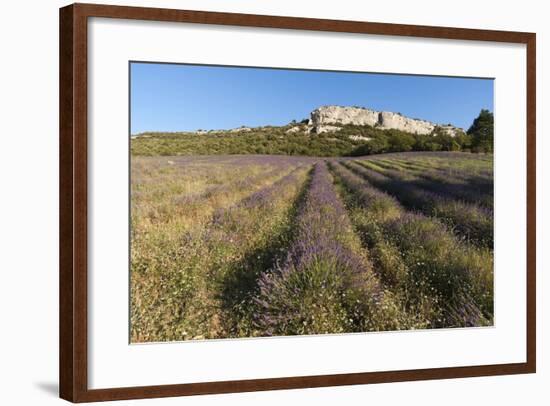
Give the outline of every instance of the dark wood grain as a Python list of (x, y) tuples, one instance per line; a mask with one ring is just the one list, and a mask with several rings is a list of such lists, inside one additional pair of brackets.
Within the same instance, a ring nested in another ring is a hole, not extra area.
[(91, 390), (84, 394), (78, 400), (84, 402), (151, 398), (226, 393), (323, 387), (330, 386), (344, 386), (364, 384), (441, 379), (520, 374), (532, 372), (525, 363), (515, 364), (487, 365), (483, 366), (442, 368), (346, 374), (310, 376), (283, 378), (233, 381), (152, 386)]
[(87, 300), (87, 205), (88, 201), (87, 196), (87, 167), (88, 163), (87, 146), (87, 108), (88, 104), (87, 91), (87, 49), (88, 45), (87, 36), (87, 23), (88, 15), (85, 9), (75, 5), (73, 14), (74, 34), (73, 50), (74, 54), (73, 65), (74, 69), (73, 73), (75, 86), (73, 90), (74, 99), (73, 104), (74, 113), (73, 120), (74, 129), (73, 140), (73, 152), (74, 160), (73, 164), (74, 178), (73, 190), (74, 196), (73, 241), (74, 253), (73, 259), (74, 295), (74, 352), (73, 356), (75, 369), (74, 380), (76, 395), (84, 393), (88, 390), (87, 379), (87, 345), (88, 341), (87, 330), (87, 315), (88, 311)]
[(88, 4), (78, 4), (79, 8), (88, 15), (98, 17), (155, 21), (179, 22), (252, 27), (306, 30), (384, 35), (483, 41), (527, 43), (532, 34), (521, 32), (487, 30), (456, 28), (382, 23), (291, 17), (270, 16), (262, 15), (181, 10), (157, 8), (150, 8)]
[(60, 9), (60, 280), (60, 398), (77, 402), (80, 395), (88, 391), (87, 378), (87, 56), (87, 16), (79, 5), (73, 5)]
[[(536, 163), (536, 36), (531, 33), (345, 21), (162, 9), (83, 4), (75, 4), (60, 9), (60, 191), (60, 278), (60, 397), (73, 402), (84, 402), (253, 391), (436, 379), (442, 379), (511, 374), (532, 373), (536, 371)], [(87, 354), (87, 107), (87, 22), (89, 17), (97, 17), (159, 21), (337, 32), (461, 40), (518, 43), (527, 45), (527, 169), (527, 290), (526, 363), (410, 370), (231, 381), (91, 390), (87, 386), (88, 359)]]
[(73, 235), (73, 157), (72, 150), (74, 129), (73, 124), (73, 90), (74, 86), (73, 69), (73, 23), (72, 16), (74, 7), (70, 6), (60, 10), (60, 43), (59, 60), (60, 64), (59, 79), (59, 118), (60, 122), (59, 151), (59, 241), (60, 245), (59, 260), (60, 267), (59, 282), (60, 295), (59, 300), (60, 321), (59, 326), (59, 340), (60, 344), (59, 359), (59, 384), (61, 398), (70, 400), (74, 399), (74, 365), (72, 357), (74, 352), (73, 331), (74, 324), (73, 311), (74, 307), (73, 284), (73, 251), (72, 247)]

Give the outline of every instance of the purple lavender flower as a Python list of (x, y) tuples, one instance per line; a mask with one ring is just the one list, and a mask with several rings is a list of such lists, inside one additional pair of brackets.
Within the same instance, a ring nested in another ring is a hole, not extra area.
[[(259, 290), (255, 303), (258, 308), (255, 317), (255, 322), (259, 328), (272, 334), (280, 333), (289, 334), (335, 332), (352, 329), (363, 328), (357, 319), (368, 318), (374, 304), (380, 301), (383, 293), (370, 269), (370, 264), (347, 247), (342, 238), (352, 229), (345, 207), (334, 189), (331, 176), (325, 163), (316, 163), (308, 190), (297, 215), (295, 225), (296, 229), (294, 241), (283, 261), (270, 271), (263, 273), (258, 282)], [(352, 298), (355, 292), (358, 298), (351, 306), (346, 297), (347, 292)]]
[(464, 238), (483, 246), (493, 248), (493, 220), (492, 211), (487, 208), (455, 200), (447, 199), (438, 194), (424, 190), (404, 179), (395, 179), (368, 168), (357, 161), (343, 163), (346, 167), (363, 177), (375, 186), (381, 188), (397, 198), (403, 205), (422, 212), (427, 215), (437, 217)]

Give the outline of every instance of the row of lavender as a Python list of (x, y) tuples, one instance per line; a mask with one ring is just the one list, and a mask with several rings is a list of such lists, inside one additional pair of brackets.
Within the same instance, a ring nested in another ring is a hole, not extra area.
[(491, 209), (493, 208), (493, 184), (492, 177), (483, 176), (479, 175), (455, 174), (454, 170), (421, 166), (416, 165), (406, 161), (402, 162), (396, 160), (382, 159), (372, 159), (364, 161), (373, 169), (387, 176), (400, 181), (406, 181), (413, 185), (432, 192), (441, 194), (476, 205), (481, 205)]
[(263, 273), (258, 282), (259, 291), (255, 299), (255, 324), (260, 331), (269, 335), (310, 334), (391, 330), (426, 327), (416, 316), (406, 312), (392, 292), (386, 291), (373, 270), (372, 264), (356, 235), (343, 202), (336, 192), (331, 175), (325, 163), (317, 163), (309, 187), (294, 222), (294, 239), (285, 257), (272, 269)]
[[(295, 222), (295, 239), (286, 256), (275, 268), (263, 274), (259, 281), (259, 293), (256, 298), (256, 325), (267, 334), (301, 334), (346, 331), (365, 331), (412, 328), (480, 326), (493, 324), (493, 308), (492, 213), (487, 209), (427, 191), (413, 182), (384, 175), (349, 161), (344, 163), (329, 162), (333, 178), (323, 162), (316, 165), (311, 184)], [(333, 185), (334, 181), (340, 185), (347, 207), (343, 203)], [(451, 229), (442, 213), (444, 207), (452, 222)], [(359, 234), (361, 241), (358, 247), (353, 241), (354, 231)], [(429, 216), (406, 210), (411, 207), (425, 211)], [(399, 200), (379, 188), (395, 192)], [(449, 191), (442, 185), (443, 195)], [(373, 180), (378, 188), (368, 182)]]
[[(366, 168), (349, 163), (328, 163), (334, 178), (323, 162), (315, 165), (310, 183), (293, 224), (293, 239), (284, 256), (279, 255), (276, 265), (267, 271), (261, 272), (254, 289), (256, 293), (249, 305), (253, 308), (252, 321), (256, 335), (278, 335), (390, 330), (420, 328), (480, 326), (493, 324), (493, 290), (492, 253), (490, 249), (473, 245), (451, 232), (446, 224), (437, 219), (408, 211), (395, 198), (372, 186), (365, 178)], [(403, 179), (399, 192), (402, 197), (408, 193), (420, 200), (419, 206), (441, 199), (439, 195), (424, 191), (418, 186)], [(242, 201), (242, 205), (268, 204), (274, 188), (267, 188)], [(335, 183), (342, 186), (339, 194), (334, 187)], [(379, 175), (376, 171), (368, 171), (371, 177)], [(461, 202), (453, 202), (460, 207), (465, 205)]]
[(433, 327), (479, 326), (493, 323), (493, 258), (491, 250), (473, 245), (456, 237), (444, 224), (436, 219), (408, 211), (393, 197), (372, 186), (367, 180), (351, 170), (349, 165), (332, 163), (331, 168), (344, 190), (354, 223), (364, 244), (368, 249), (376, 271), (385, 284), (404, 300), (404, 306), (420, 315)]
[(299, 164), (278, 180), (248, 196), (231, 206), (215, 212), (205, 236), (205, 241), (220, 262), (212, 268), (211, 282), (217, 287), (220, 310), (220, 322), (224, 335), (234, 337), (263, 334), (253, 326), (253, 297), (257, 287), (257, 280), (261, 275), (286, 248), (288, 244), (287, 239), (291, 231), (291, 220), (294, 216), (293, 210), (301, 192), (305, 187), (310, 166)]
[[(266, 268), (281, 236), (287, 232), (292, 207), (307, 178), (311, 160), (289, 157), (225, 157), (214, 159), (207, 157), (184, 158), (170, 157), (160, 161), (140, 159), (144, 166), (135, 166), (136, 174), (146, 178), (147, 182), (141, 182), (136, 185), (143, 189), (148, 200), (138, 199), (133, 201), (132, 219), (138, 225), (132, 227), (131, 330), (132, 342), (164, 341), (239, 336), (249, 336), (250, 329), (238, 319), (246, 320), (240, 310), (247, 303), (240, 303), (255, 280), (255, 275)], [(166, 211), (162, 216), (151, 217), (148, 212), (162, 207)], [(177, 198), (191, 194), (200, 196), (198, 200)]]
[(381, 170), (377, 165), (367, 161), (349, 161), (344, 163), (346, 167), (359, 175), (376, 187), (393, 195), (406, 207), (440, 219), (444, 223), (451, 229), (455, 230), (457, 235), (475, 244), (485, 247), (492, 248), (494, 239), (493, 232), (493, 212), (491, 208), (476, 203), (475, 193), (472, 193), (471, 201), (465, 201), (454, 198), (450, 194), (447, 186), (442, 182), (431, 182), (429, 187), (418, 183), (405, 172), (401, 172), (394, 170)]

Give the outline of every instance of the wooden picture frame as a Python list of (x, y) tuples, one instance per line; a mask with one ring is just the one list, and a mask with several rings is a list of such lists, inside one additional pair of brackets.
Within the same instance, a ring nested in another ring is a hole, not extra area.
[[(536, 152), (535, 148), (536, 110), (536, 35), (531, 33), (346, 21), (224, 13), (84, 4), (74, 4), (60, 9), (60, 254), (60, 377), (60, 397), (73, 402), (82, 402), (271, 390), (437, 379), (532, 373), (536, 372), (536, 205)], [(476, 41), (485, 41), (526, 44), (527, 96), (526, 100), (527, 134), (527, 214), (527, 261), (526, 265), (527, 295), (526, 362), (522, 363), (358, 373), (213, 382), (203, 382), (169, 385), (98, 389), (88, 389), (88, 306), (87, 299), (88, 279), (87, 216), (88, 208), (87, 181), (88, 155), (87, 151), (88, 99), (87, 71), (88, 21), (91, 17), (205, 24), (334, 32)]]

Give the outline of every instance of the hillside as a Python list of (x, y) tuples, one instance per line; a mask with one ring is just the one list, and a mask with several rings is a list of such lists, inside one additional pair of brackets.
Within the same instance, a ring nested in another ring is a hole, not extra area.
[(440, 125), (424, 120), (410, 118), (397, 113), (376, 111), (358, 107), (323, 106), (311, 112), (310, 118), (298, 123), (294, 121), (284, 126), (244, 127), (228, 130), (198, 130), (194, 132), (176, 132), (168, 133), (152, 132), (139, 134), (131, 139), (131, 154), (145, 156), (162, 155), (207, 155), (230, 154), (257, 154), (300, 155), (326, 157), (331, 156), (356, 156), (390, 152), (423, 151), (470, 151), (472, 146), (472, 137), (462, 130), (449, 124)]

